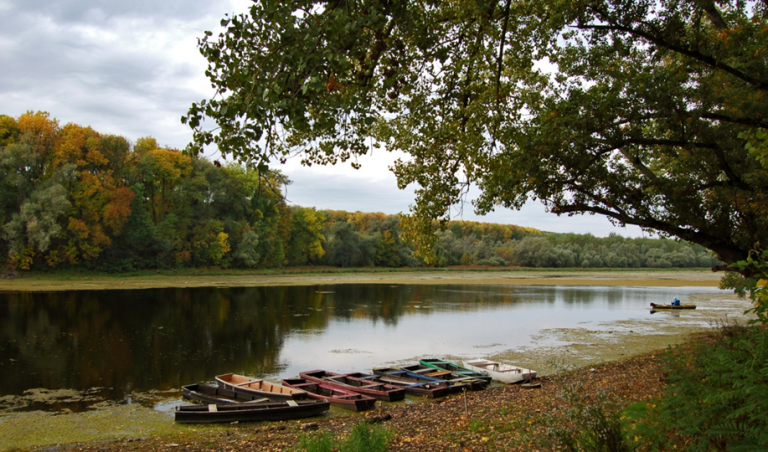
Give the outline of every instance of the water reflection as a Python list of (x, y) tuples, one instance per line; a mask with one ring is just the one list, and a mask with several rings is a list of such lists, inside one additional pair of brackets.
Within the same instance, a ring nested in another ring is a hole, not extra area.
[(105, 388), (108, 398), (119, 401), (132, 392), (177, 388), (183, 384), (211, 380), (214, 375), (231, 371), (270, 377), (293, 376), (300, 370), (319, 368), (343, 371), (363, 370), (410, 357), (478, 354), (478, 347), (509, 349), (527, 344), (543, 328), (568, 328), (579, 324), (648, 316), (647, 304), (714, 289), (691, 288), (525, 287), (502, 286), (340, 285), (334, 286), (169, 289), (32, 293), (0, 293), (0, 395), (19, 394), (30, 388), (73, 389)]

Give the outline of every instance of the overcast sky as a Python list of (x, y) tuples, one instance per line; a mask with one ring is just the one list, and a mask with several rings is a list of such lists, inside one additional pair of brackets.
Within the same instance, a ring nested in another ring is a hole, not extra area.
[[(204, 75), (206, 63), (197, 50), (197, 39), (206, 30), (219, 32), (221, 18), (226, 14), (246, 12), (250, 2), (242, 0), (134, 0), (129, 2), (113, 0), (0, 0), (0, 113), (16, 117), (28, 110), (48, 112), (62, 124), (73, 123), (92, 127), (98, 132), (122, 135), (133, 143), (138, 137), (153, 136), (162, 145), (183, 149), (191, 138), (190, 129), (179, 121), (192, 103), (211, 96), (212, 90)], [(287, 198), (292, 204), (339, 210), (393, 213), (406, 212), (413, 201), (413, 190), (398, 191), (393, 175), (386, 169), (395, 157), (383, 150), (361, 160), (362, 169), (355, 171), (347, 164), (334, 167), (301, 167), (295, 160), (281, 168), (294, 182), (288, 188)], [(628, 236), (641, 236), (639, 228), (616, 229), (604, 218), (596, 216), (558, 217), (544, 212), (543, 206), (532, 202), (519, 212), (502, 209), (485, 217), (475, 216), (470, 204), (453, 214), (459, 219), (515, 224), (555, 232), (592, 233), (601, 237), (613, 232)]]

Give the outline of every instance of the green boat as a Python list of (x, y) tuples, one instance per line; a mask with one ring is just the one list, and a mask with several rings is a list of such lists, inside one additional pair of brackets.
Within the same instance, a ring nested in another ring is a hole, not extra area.
[(437, 359), (431, 358), (429, 359), (424, 359), (420, 360), (420, 363), (425, 366), (430, 367), (442, 371), (447, 371), (459, 376), (485, 380), (490, 384), (491, 378), (489, 375), (477, 372), (458, 365), (454, 363)]

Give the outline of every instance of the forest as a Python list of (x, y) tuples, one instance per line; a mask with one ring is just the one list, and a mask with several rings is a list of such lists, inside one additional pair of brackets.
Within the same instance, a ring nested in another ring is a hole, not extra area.
[[(99, 133), (91, 128), (69, 123), (62, 126), (46, 112), (29, 112), (16, 117), (0, 115), (0, 259), (5, 269), (45, 271), (71, 269), (113, 272), (189, 267), (242, 268), (271, 268), (305, 266), (362, 267), (416, 267), (426, 265), (423, 257), (414, 257), (415, 245), (401, 239), (400, 215), (322, 210), (286, 204), (282, 191), (291, 181), (277, 169), (251, 168), (238, 163), (213, 161), (159, 145), (153, 137), (138, 138), (134, 144), (121, 136)], [(437, 245), (434, 249), (435, 266), (609, 267), (650, 268), (715, 266), (719, 263), (706, 248), (681, 241), (651, 238), (597, 237), (587, 234), (557, 234), (519, 226), (450, 220), (441, 231), (435, 222)]]

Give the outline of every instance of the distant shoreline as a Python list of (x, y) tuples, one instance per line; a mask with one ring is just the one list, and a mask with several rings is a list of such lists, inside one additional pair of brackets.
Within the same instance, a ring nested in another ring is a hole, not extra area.
[(713, 272), (709, 269), (580, 269), (523, 269), (469, 268), (462, 267), (443, 269), (364, 269), (312, 268), (284, 269), (269, 271), (215, 270), (190, 270), (147, 272), (124, 274), (46, 273), (20, 274), (17, 278), (0, 279), (0, 291), (25, 292), (79, 290), (119, 290), (159, 288), (224, 287), (242, 287), (350, 284), (441, 284), (542, 285), (648, 286), (675, 287), (689, 286), (704, 287), (717, 287), (723, 274)]

